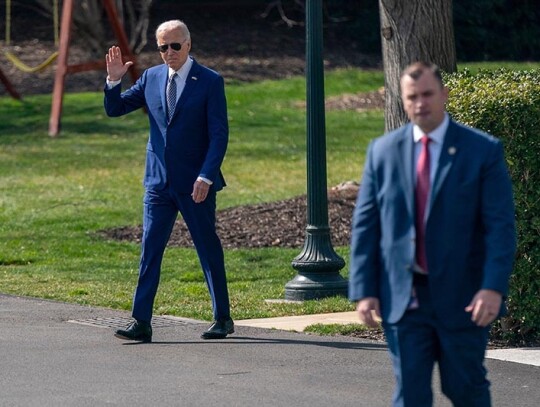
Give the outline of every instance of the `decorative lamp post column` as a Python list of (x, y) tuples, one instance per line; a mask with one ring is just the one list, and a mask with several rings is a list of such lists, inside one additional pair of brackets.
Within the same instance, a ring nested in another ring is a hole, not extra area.
[(307, 217), (306, 238), (302, 252), (292, 262), (292, 267), (299, 273), (285, 285), (285, 300), (307, 300), (347, 294), (347, 281), (338, 273), (345, 265), (344, 261), (334, 250), (331, 243), (328, 219), (325, 124), (324, 87), (324, 79), (322, 49), (322, 0), (306, 0), (306, 52), (307, 118)]

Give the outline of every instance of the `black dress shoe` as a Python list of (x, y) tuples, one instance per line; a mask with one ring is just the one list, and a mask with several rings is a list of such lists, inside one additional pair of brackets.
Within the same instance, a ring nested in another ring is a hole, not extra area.
[(145, 322), (138, 321), (134, 321), (125, 329), (118, 329), (115, 333), (115, 337), (122, 339), (137, 341), (146, 342), (151, 342), (152, 334), (152, 329), (150, 324)]
[(221, 339), (225, 338), (229, 334), (234, 333), (234, 321), (230, 318), (225, 319), (220, 319), (214, 322), (208, 330), (204, 332), (201, 336), (202, 339)]

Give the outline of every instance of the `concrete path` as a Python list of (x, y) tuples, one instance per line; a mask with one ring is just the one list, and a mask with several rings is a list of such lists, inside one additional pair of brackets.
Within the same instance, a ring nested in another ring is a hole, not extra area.
[[(256, 327), (245, 321), (238, 321), (236, 333), (222, 341), (203, 341), (198, 337), (208, 324), (182, 318), (156, 317), (154, 323), (154, 343), (140, 344), (125, 342), (113, 337), (113, 328), (126, 325), (130, 313), (41, 300), (0, 295), (0, 406), (213, 406), (311, 406), (353, 406), (380, 407), (389, 405), (393, 387), (393, 378), (385, 344), (346, 337), (324, 337), (285, 330)], [(491, 381), (494, 406), (537, 406), (540, 402), (540, 367), (490, 359), (486, 363)], [(449, 407), (450, 403), (440, 394), (438, 382), (435, 374), (436, 406)]]
[[(340, 312), (342, 313), (319, 314), (313, 315), (258, 319), (244, 320), (235, 322), (238, 325), (274, 329), (278, 329), (301, 332), (309, 325), (318, 324), (347, 324), (358, 323), (357, 312)], [(495, 349), (487, 351), (487, 358), (526, 364), (536, 366), (540, 366), (540, 348), (515, 348), (511, 349)]]

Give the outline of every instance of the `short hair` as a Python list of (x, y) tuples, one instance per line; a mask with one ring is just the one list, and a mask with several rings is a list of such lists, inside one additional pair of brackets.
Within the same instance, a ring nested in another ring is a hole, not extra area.
[(189, 30), (187, 26), (183, 21), (177, 19), (173, 20), (166, 21), (162, 23), (157, 27), (155, 35), (156, 35), (156, 40), (162, 32), (177, 30), (180, 30), (184, 36), (186, 41), (190, 39), (190, 34)]
[(418, 61), (407, 66), (403, 71), (400, 78), (401, 79), (406, 76), (410, 77), (416, 81), (421, 77), (423, 73), (427, 71), (431, 72), (443, 88), (444, 86), (442, 77), (442, 73), (440, 69), (436, 64), (424, 61)]

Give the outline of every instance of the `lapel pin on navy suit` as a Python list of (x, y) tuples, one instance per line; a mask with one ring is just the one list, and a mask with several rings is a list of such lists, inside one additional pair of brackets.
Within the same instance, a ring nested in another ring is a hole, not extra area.
[(194, 80), (198, 80), (198, 78), (194, 76), (192, 76), (191, 79)]
[(457, 149), (456, 148), (452, 146), (453, 147), (449, 147), (448, 150), (448, 154), (451, 155), (455, 155), (457, 151)]

